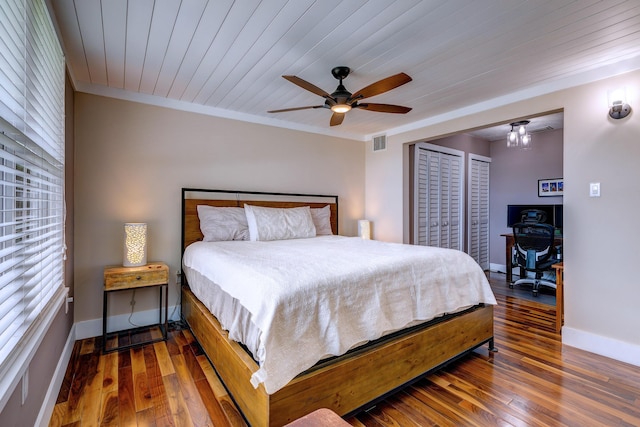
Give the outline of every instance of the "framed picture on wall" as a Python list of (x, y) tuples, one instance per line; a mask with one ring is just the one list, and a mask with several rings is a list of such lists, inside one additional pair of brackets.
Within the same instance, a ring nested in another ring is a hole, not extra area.
[(563, 196), (563, 178), (557, 178), (553, 179), (544, 179), (538, 180), (538, 197)]

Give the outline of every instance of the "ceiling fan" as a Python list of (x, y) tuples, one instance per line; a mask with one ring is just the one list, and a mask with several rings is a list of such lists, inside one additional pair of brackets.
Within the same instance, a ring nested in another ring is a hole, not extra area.
[(403, 72), (386, 78), (376, 82), (352, 94), (343, 86), (342, 82), (350, 73), (350, 68), (345, 66), (339, 66), (332, 69), (332, 75), (339, 80), (339, 84), (336, 90), (330, 94), (310, 83), (298, 77), (291, 75), (284, 75), (283, 78), (313, 93), (325, 98), (324, 104), (320, 105), (290, 108), (268, 111), (268, 113), (276, 113), (307, 109), (327, 108), (332, 110), (333, 114), (330, 120), (330, 126), (340, 125), (344, 119), (345, 113), (354, 108), (386, 113), (407, 114), (412, 108), (402, 106), (386, 104), (370, 103), (359, 103), (363, 99), (378, 95), (410, 82), (412, 78)]

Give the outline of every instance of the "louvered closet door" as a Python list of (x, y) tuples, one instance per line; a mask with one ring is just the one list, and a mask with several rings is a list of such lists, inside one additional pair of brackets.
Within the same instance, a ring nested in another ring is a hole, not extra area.
[(427, 187), (428, 191), (425, 195), (429, 209), (427, 217), (428, 227), (428, 237), (425, 245), (434, 246), (440, 246), (442, 242), (441, 235), (440, 221), (442, 206), (441, 208), (440, 189), (442, 182), (440, 172), (440, 159), (438, 153), (427, 151), (428, 155), (428, 176)]
[[(415, 153), (414, 198), (414, 240), (416, 244), (458, 249), (462, 251), (462, 231), (461, 227), (462, 197), (463, 159), (462, 155), (451, 154), (424, 148), (427, 144), (417, 144)], [(442, 147), (433, 146), (437, 149)]]
[(438, 222), (439, 214), (439, 201), (437, 197), (429, 197), (433, 193), (437, 193), (440, 184), (439, 169), (439, 158), (430, 151), (416, 148), (415, 154), (414, 181), (414, 244), (434, 246), (439, 242)]
[(469, 172), (469, 181), (468, 185), (469, 191), (468, 234), (468, 254), (485, 270), (489, 270), (489, 185), (490, 159), (482, 156), (470, 155)]
[(463, 249), (461, 221), (462, 215), (462, 158), (458, 156), (440, 153), (442, 183), (441, 192), (441, 198), (443, 208), (441, 214), (442, 240), (440, 247)]

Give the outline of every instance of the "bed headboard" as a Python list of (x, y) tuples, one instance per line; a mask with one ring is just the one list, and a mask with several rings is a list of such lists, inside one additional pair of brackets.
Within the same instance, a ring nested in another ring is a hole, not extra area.
[(329, 204), (331, 213), (331, 226), (334, 234), (338, 234), (338, 196), (332, 195), (326, 195), (256, 192), (186, 188), (182, 188), (182, 252), (191, 243), (202, 240), (203, 236), (201, 232), (197, 210), (197, 205), (206, 205), (220, 207), (242, 207), (246, 204), (269, 207), (288, 208), (306, 206), (313, 208), (321, 208)]

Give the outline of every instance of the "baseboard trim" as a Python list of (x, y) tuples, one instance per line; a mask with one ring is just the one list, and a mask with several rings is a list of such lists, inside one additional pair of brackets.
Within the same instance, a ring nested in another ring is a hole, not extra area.
[[(507, 268), (505, 264), (490, 263), (489, 268), (491, 272), (501, 273), (506, 274)], [(516, 266), (514, 266), (512, 271), (513, 275), (519, 276), (520, 274), (520, 268)]]
[[(133, 316), (133, 324), (130, 320), (131, 314), (126, 314), (111, 316), (108, 319), (107, 330), (110, 332), (130, 329), (136, 327), (157, 324), (159, 317), (159, 309), (150, 310), (135, 312)], [(90, 338), (102, 335), (102, 318), (76, 322), (76, 339), (79, 340)], [(180, 305), (168, 306), (169, 317), (169, 321), (176, 321), (180, 319)]]
[(576, 329), (565, 326), (562, 329), (562, 343), (573, 347), (633, 365), (640, 366), (640, 345), (633, 344), (602, 336)]
[(489, 269), (491, 272), (502, 273), (506, 273), (506, 266), (501, 264), (491, 263), (490, 262)]
[(71, 328), (67, 339), (52, 379), (47, 390), (44, 400), (35, 423), (35, 426), (47, 427), (53, 413), (58, 395), (60, 391), (63, 380), (72, 354), (76, 339), (75, 330), (75, 323)]

